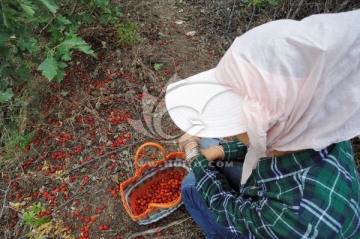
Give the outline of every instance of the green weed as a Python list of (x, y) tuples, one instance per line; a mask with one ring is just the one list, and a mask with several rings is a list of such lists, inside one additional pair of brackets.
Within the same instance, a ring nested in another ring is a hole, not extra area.
[(128, 24), (124, 23), (121, 23), (116, 26), (116, 34), (117, 38), (116, 43), (121, 47), (127, 46), (128, 45), (133, 46), (141, 40), (140, 36), (137, 31), (137, 24), (136, 22), (132, 22)]

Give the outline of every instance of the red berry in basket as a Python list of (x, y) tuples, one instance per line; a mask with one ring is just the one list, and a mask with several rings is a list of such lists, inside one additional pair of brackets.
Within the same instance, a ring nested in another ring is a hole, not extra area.
[(135, 206), (134, 210), (137, 215), (142, 214), (147, 210), (150, 203), (161, 203), (159, 204), (169, 203), (177, 199), (180, 195), (180, 189), (181, 183), (186, 174), (182, 171), (178, 170), (175, 170), (158, 175), (158, 177), (144, 184), (141, 188), (141, 193), (139, 193), (135, 199)]

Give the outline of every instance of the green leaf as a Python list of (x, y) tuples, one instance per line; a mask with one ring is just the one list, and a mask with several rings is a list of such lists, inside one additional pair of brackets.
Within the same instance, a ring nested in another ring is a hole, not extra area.
[[(93, 50), (91, 50), (91, 47), (82, 39), (75, 34), (73, 33), (67, 33), (66, 36), (65, 40), (62, 42), (58, 48), (62, 56), (65, 56), (65, 60), (66, 58), (69, 53), (65, 52), (68, 51), (69, 48), (74, 48), (85, 53), (94, 57), (96, 57), (96, 56)], [(64, 46), (68, 48), (63, 48)]]
[(90, 46), (86, 44), (87, 45), (82, 45), (76, 48), (78, 49), (78, 50), (83, 52), (94, 57), (97, 57), (93, 50), (92, 51)]
[(58, 67), (62, 69), (66, 68), (67, 66), (67, 64), (63, 62), (57, 62)]
[(42, 71), (42, 73), (50, 82), (57, 74), (58, 66), (53, 58), (46, 58), (39, 66), (37, 69), (37, 70)]
[(52, 39), (52, 41), (57, 43), (62, 40), (63, 36), (60, 31), (59, 32), (58, 26), (49, 26), (48, 28), (48, 32), (51, 33), (52, 37), (51, 41)]
[(99, 18), (102, 24), (103, 23), (104, 25), (108, 25), (109, 21), (108, 15), (106, 14), (104, 14), (99, 17)]
[(58, 83), (60, 83), (66, 75), (66, 73), (63, 69), (67, 67), (67, 64), (63, 62), (59, 62), (58, 60), (57, 64), (59, 69), (58, 68), (57, 74), (55, 78)]
[(61, 16), (57, 16), (56, 18), (58, 22), (63, 23), (61, 24), (67, 25), (71, 24), (71, 20), (70, 22), (66, 17)]
[(66, 72), (63, 70), (58, 70), (57, 74), (55, 78), (55, 80), (59, 83), (63, 80), (66, 75)]
[(14, 95), (11, 89), (9, 88), (5, 91), (0, 91), (0, 104), (3, 103), (10, 101), (11, 99)]
[(5, 27), (9, 27), (10, 24), (9, 23), (8, 17), (7, 16), (5, 12), (5, 11), (2, 12), (3, 16), (3, 20)]
[(92, 5), (93, 3), (94, 7), (96, 6), (101, 8), (102, 11), (106, 13), (110, 13), (111, 11), (111, 10), (108, 5), (109, 5), (109, 1), (107, 0), (93, 0), (92, 3), (93, 1)]
[(20, 4), (24, 11), (27, 15), (33, 17), (33, 16), (35, 12), (32, 7), (26, 4), (22, 3), (20, 3)]
[[(10, 86), (9, 79), (8, 77), (3, 77), (0, 81), (0, 89), (3, 89), (8, 88), (9, 84)], [(0, 65), (0, 74), (2, 70), (3, 65), (5, 67), (6, 67), (10, 64), (6, 63), (3, 63), (5, 64)]]
[(23, 79), (27, 79), (25, 80), (29, 81), (31, 77), (30, 72), (30, 71), (26, 66), (22, 64), (23, 65), (21, 65), (17, 68), (17, 72), (20, 78)]
[(79, 22), (83, 22), (87, 24), (91, 24), (93, 21), (93, 19), (90, 14), (84, 14), (86, 13), (82, 14), (76, 16), (76, 20)]
[(123, 14), (121, 10), (116, 6), (113, 10), (114, 10), (114, 11), (117, 16), (121, 16)]
[(159, 71), (163, 66), (163, 64), (156, 63), (155, 65), (154, 63), (154, 67), (155, 71)]
[(16, 42), (18, 47), (23, 51), (27, 50), (30, 53), (35, 53), (40, 50), (38, 43), (36, 39), (32, 37), (21, 37), (16, 40)]
[(71, 56), (71, 52), (69, 51), (65, 52), (62, 52), (61, 56), (61, 60), (68, 61), (70, 61), (72, 59)]
[(27, 225), (27, 226), (31, 225), (32, 218), (30, 216), (28, 212), (26, 212), (23, 214), (25, 225)]
[(56, 13), (57, 9), (58, 9), (58, 7), (54, 2), (53, 0), (40, 0), (52, 13)]
[(86, 44), (86, 42), (75, 34), (72, 33), (68, 33), (65, 39), (61, 44), (61, 45), (65, 45), (69, 47), (74, 47), (80, 45)]

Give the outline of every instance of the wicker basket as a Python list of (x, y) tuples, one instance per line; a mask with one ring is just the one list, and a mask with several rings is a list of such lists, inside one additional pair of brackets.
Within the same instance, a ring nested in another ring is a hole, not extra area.
[[(136, 214), (134, 209), (135, 207), (135, 199), (143, 190), (148, 185), (155, 180), (160, 180), (173, 170), (182, 170), (185, 174), (189, 173), (191, 169), (187, 165), (184, 159), (184, 153), (180, 152), (172, 152), (166, 156), (165, 150), (158, 144), (149, 142), (140, 146), (136, 153), (134, 162), (135, 168), (135, 175), (131, 178), (123, 182), (120, 186), (120, 191), (123, 204), (127, 212), (132, 219), (142, 225), (152, 223), (160, 219), (165, 217), (182, 205), (181, 195), (176, 199), (169, 203), (150, 203), (145, 211), (140, 214)], [(163, 156), (162, 160), (157, 160), (144, 164), (140, 169), (138, 163), (139, 155), (143, 148), (148, 146), (154, 147), (160, 150)]]

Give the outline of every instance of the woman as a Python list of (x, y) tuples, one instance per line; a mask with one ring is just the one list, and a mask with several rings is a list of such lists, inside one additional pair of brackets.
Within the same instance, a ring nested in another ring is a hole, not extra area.
[[(193, 170), (184, 180), (182, 186), (183, 201), (188, 211), (209, 238), (360, 238), (360, 181), (349, 140), (360, 133), (360, 25), (360, 10), (345, 13), (313, 15), (300, 21), (288, 20), (274, 21), (257, 27), (237, 38), (215, 68), (170, 85), (167, 90), (166, 103), (170, 115), (175, 124), (186, 133), (179, 140), (179, 147), (186, 152), (186, 159)], [(235, 135), (235, 140), (228, 142), (216, 139)]]

